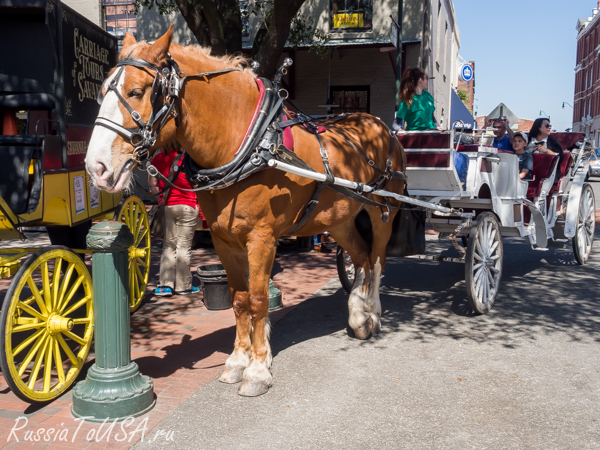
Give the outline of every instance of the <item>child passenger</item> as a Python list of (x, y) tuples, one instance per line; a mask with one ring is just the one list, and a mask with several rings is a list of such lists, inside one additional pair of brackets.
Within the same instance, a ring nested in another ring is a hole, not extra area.
[(523, 132), (515, 132), (512, 141), (512, 146), (515, 152), (519, 159), (519, 175), (520, 179), (529, 180), (531, 179), (531, 173), (533, 169), (533, 158), (531, 153), (525, 152), (525, 148), (527, 144), (527, 135)]

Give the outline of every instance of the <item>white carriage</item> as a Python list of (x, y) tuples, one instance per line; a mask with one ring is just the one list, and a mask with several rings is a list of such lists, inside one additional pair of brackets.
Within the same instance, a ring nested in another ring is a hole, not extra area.
[[(482, 314), (488, 312), (494, 304), (501, 281), (503, 258), (502, 237), (527, 237), (534, 250), (545, 251), (550, 246), (566, 247), (571, 241), (576, 262), (586, 264), (592, 249), (595, 224), (594, 190), (585, 182), (592, 146), (583, 140), (584, 136), (573, 133), (558, 136), (566, 149), (562, 161), (555, 155), (535, 154), (532, 178), (529, 182), (519, 178), (519, 161), (515, 154), (498, 150), (492, 146), (493, 135), (491, 130), (483, 130), (479, 144), (464, 145), (460, 131), (427, 131), (402, 132), (397, 136), (405, 151), (408, 197), (372, 188), (372, 193), (397, 199), (425, 209), (427, 222), (440, 234), (440, 239), (448, 239), (459, 253), (457, 257), (424, 255), (424, 244), (418, 254), (389, 255), (464, 263), (467, 298), (473, 310)], [(353, 283), (353, 270), (347, 254), (339, 247), (338, 252), (338, 270), (343, 287), (349, 292)], [(324, 176), (275, 162), (271, 166), (321, 181)], [(455, 165), (458, 153), (468, 157), (467, 177), (460, 178)], [(335, 184), (356, 189), (357, 182), (336, 179)], [(425, 242), (424, 227), (421, 235), (415, 237)], [(581, 149), (573, 145), (577, 140)]]

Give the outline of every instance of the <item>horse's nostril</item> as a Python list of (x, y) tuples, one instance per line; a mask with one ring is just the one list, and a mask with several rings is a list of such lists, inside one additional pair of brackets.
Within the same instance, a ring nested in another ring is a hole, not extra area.
[(107, 167), (101, 162), (98, 162), (98, 168), (97, 173), (100, 177), (101, 176), (107, 171)]

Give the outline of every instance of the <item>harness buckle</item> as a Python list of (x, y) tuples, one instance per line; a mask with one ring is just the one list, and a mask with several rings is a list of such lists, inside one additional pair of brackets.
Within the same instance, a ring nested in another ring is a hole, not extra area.
[(131, 112), (131, 115), (132, 117), (136, 122), (141, 121), (141, 115), (135, 110)]

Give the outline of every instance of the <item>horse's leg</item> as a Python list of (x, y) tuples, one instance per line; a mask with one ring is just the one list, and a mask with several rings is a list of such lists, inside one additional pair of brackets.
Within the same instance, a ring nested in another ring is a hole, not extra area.
[(218, 380), (225, 383), (237, 383), (242, 381), (242, 374), (250, 362), (251, 348), (251, 335), (252, 325), (248, 305), (248, 289), (247, 256), (244, 250), (233, 250), (213, 234), (213, 244), (221, 256), (221, 261), (227, 273), (230, 295), (236, 320), (236, 336), (233, 351), (225, 363), (225, 369)]
[(272, 384), (272, 375), (270, 370), (272, 361), (272, 354), (269, 340), (270, 334), (270, 326), (268, 315), (269, 298), (268, 293), (268, 286), (276, 251), (275, 244), (275, 237), (255, 234), (252, 240), (247, 244), (249, 268), (249, 310), (252, 321), (252, 350), (250, 363), (243, 373), (243, 379), (238, 391), (239, 396), (256, 396), (266, 393)]
[(355, 268), (355, 275), (354, 284), (348, 300), (349, 317), (348, 322), (354, 332), (356, 337), (360, 339), (367, 339), (372, 333), (376, 324), (371, 317), (370, 310), (367, 301), (368, 290), (370, 275), (369, 246), (360, 235), (352, 219), (342, 225), (330, 230), (332, 236), (338, 244), (342, 246), (350, 255)]
[(382, 311), (379, 293), (381, 276), (382, 272), (385, 267), (386, 259), (386, 248), (392, 232), (392, 227), (393, 221), (398, 210), (394, 208), (391, 212), (388, 222), (384, 223), (381, 219), (381, 211), (378, 207), (368, 208), (373, 232), (373, 241), (370, 256), (370, 280), (367, 298), (367, 306), (374, 325), (373, 330), (373, 334), (377, 334), (380, 330), (381, 324), (380, 319)]

